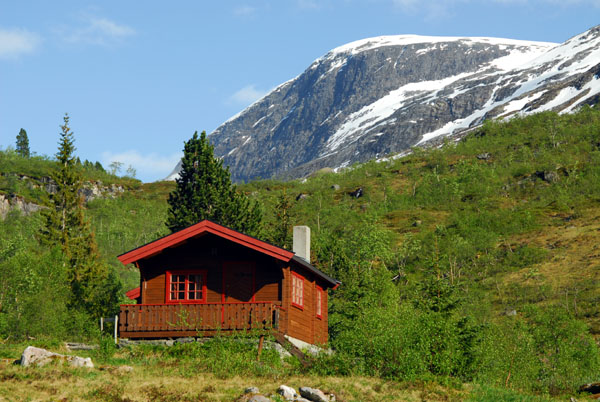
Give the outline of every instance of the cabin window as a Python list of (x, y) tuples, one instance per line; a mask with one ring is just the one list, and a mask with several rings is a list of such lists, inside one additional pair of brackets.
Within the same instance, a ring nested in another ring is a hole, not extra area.
[(303, 292), (304, 278), (298, 274), (292, 272), (292, 305), (293, 305), (302, 309), (303, 307)]
[(201, 303), (206, 302), (206, 271), (199, 271), (167, 271), (166, 275), (167, 277), (166, 301), (172, 303)]
[(316, 287), (316, 315), (318, 318), (322, 318), (322, 313), (323, 295), (323, 291), (321, 287), (317, 286)]

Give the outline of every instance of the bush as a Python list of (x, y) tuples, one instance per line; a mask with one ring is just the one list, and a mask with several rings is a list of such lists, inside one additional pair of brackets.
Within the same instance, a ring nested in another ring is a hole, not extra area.
[(597, 380), (597, 374), (600, 369), (600, 352), (595, 342), (588, 332), (587, 326), (576, 319), (562, 308), (552, 307), (544, 309), (529, 307), (524, 317), (509, 317), (496, 325), (489, 325), (483, 335), (483, 341), (477, 350), (477, 382), (523, 390), (556, 394), (575, 391), (581, 384)]

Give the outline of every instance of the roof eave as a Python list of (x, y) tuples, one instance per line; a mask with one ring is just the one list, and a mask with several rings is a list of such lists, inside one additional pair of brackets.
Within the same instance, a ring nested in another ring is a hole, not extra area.
[(324, 273), (313, 266), (308, 262), (304, 259), (296, 255), (294, 255), (290, 260), (297, 263), (327, 282), (331, 285), (332, 289), (336, 289), (341, 283), (341, 282), (337, 280), (330, 277)]

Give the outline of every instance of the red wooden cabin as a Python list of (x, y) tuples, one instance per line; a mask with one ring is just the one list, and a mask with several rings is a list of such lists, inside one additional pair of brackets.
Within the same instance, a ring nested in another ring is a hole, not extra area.
[(154, 338), (200, 336), (209, 336), (217, 331), (224, 333), (242, 330), (274, 330), (289, 337), (313, 344), (326, 344), (328, 339), (327, 290), (336, 288), (339, 282), (331, 278), (294, 253), (207, 220), (199, 223), (120, 255), (118, 259), (125, 265), (132, 263), (140, 270), (140, 287), (128, 292), (128, 297), (136, 300), (137, 304), (120, 305), (119, 332), (122, 338)]

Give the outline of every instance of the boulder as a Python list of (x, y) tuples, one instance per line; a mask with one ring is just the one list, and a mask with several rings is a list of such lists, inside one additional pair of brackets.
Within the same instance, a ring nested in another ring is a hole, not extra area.
[(244, 390), (244, 394), (257, 394), (259, 393), (259, 389), (256, 387), (248, 387)]
[(122, 366), (118, 366), (116, 370), (119, 374), (130, 373), (134, 371), (134, 368), (131, 366), (124, 365)]
[(311, 401), (316, 402), (330, 402), (330, 400), (328, 396), (320, 390), (315, 388), (305, 387), (300, 387), (299, 391), (300, 391), (301, 396)]
[(277, 391), (277, 393), (281, 395), (285, 400), (291, 401), (296, 400), (294, 399), (298, 397), (298, 395), (294, 388), (284, 385), (280, 385), (280, 386)]
[(600, 383), (591, 383), (583, 385), (579, 388), (580, 393), (581, 392), (586, 392), (592, 394), (600, 394)]
[(95, 344), (90, 345), (82, 343), (77, 343), (69, 342), (65, 343), (65, 345), (68, 351), (81, 350), (94, 350), (99, 348), (99, 345)]
[(534, 174), (536, 177), (548, 183), (555, 183), (559, 181), (560, 180), (560, 176), (556, 172), (552, 171), (536, 171)]
[(254, 395), (247, 401), (250, 402), (272, 402), (272, 400), (262, 395)]
[(296, 201), (298, 201), (306, 199), (308, 196), (308, 194), (302, 193), (300, 194), (298, 194), (296, 198)]
[(24, 351), (21, 358), (21, 366), (26, 367), (34, 365), (39, 367), (55, 361), (63, 362), (73, 367), (84, 367), (93, 368), (94, 366), (90, 358), (84, 358), (77, 356), (71, 356), (54, 353), (44, 349), (31, 346), (28, 346)]
[(341, 186), (337, 184), (333, 184), (331, 187), (332, 190), (336, 191), (340, 190), (341, 187), (339, 187)]
[(354, 191), (348, 193), (351, 197), (355, 198), (359, 198), (363, 196), (363, 189), (364, 188), (360, 187)]
[(487, 160), (491, 158), (491, 154), (486, 152), (487, 153), (483, 153), (476, 155), (476, 158), (480, 160)]

